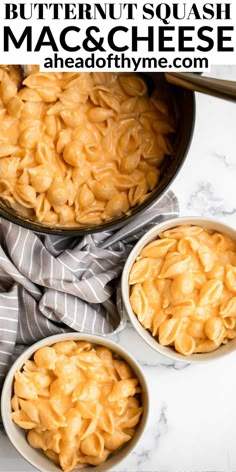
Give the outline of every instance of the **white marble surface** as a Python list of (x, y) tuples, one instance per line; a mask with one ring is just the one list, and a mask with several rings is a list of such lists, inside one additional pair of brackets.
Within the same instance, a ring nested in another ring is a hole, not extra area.
[[(136, 449), (125, 462), (111, 472), (236, 472), (236, 352), (222, 359), (203, 365), (188, 365), (184, 363), (175, 363), (159, 355), (144, 344), (128, 324), (124, 332), (112, 337), (133, 354), (143, 366), (151, 393), (151, 413), (146, 433)], [(236, 227), (236, 104), (197, 94), (197, 110), (196, 125), (193, 141), (185, 164), (172, 187), (180, 201), (181, 215), (211, 215)], [(0, 434), (0, 472), (31, 472), (36, 471), (18, 455), (6, 437)], [(236, 66), (212, 67), (211, 76), (236, 80)]]

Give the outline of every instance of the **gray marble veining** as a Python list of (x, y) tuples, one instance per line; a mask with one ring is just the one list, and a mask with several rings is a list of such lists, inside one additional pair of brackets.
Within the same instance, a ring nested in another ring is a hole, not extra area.
[[(111, 472), (236, 472), (236, 404), (235, 400), (236, 390), (236, 377), (235, 372), (236, 352), (222, 359), (202, 366), (172, 361), (160, 355), (144, 344), (128, 322), (126, 329), (112, 338), (134, 355), (143, 366), (151, 393), (151, 413), (146, 432), (135, 451), (118, 467)], [(196, 125), (192, 144), (186, 161), (182, 169), (172, 187), (179, 199), (181, 216), (195, 215), (212, 216), (236, 227), (236, 104), (197, 94), (197, 108)], [(0, 433), (0, 447), (1, 453), (0, 472), (31, 472), (35, 470), (23, 460), (13, 448), (7, 438)], [(236, 80), (236, 66), (213, 67), (209, 75), (230, 80)]]

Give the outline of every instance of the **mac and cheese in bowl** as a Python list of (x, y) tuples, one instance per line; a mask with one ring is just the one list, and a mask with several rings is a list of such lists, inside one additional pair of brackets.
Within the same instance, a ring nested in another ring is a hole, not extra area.
[[(109, 464), (114, 465), (133, 448), (140, 436), (146, 421), (148, 404), (146, 385), (138, 364), (122, 349), (111, 342), (97, 337), (72, 334), (55, 336), (39, 342), (19, 358), (6, 380), (3, 390), (2, 409), (3, 421), (10, 438), (24, 457), (41, 470), (62, 470), (66, 472), (92, 466), (97, 470), (108, 470)], [(11, 398), (11, 411), (6, 412), (4, 401), (9, 394)], [(24, 440), (18, 432), (22, 429)], [(17, 440), (16, 433), (21, 440)]]
[[(234, 231), (217, 223), (202, 219), (176, 219), (177, 226), (171, 221), (153, 229), (142, 239), (127, 263), (128, 268), (123, 277), (123, 294), (127, 312), (133, 314), (144, 329), (148, 331), (159, 346), (168, 348), (183, 356), (212, 353), (222, 346), (228, 352), (228, 346), (236, 337), (236, 236)], [(128, 293), (129, 301), (124, 294), (124, 286), (125, 282), (129, 287)]]
[(173, 154), (173, 142), (176, 132), (176, 114), (173, 100), (161, 85), (150, 92), (144, 79), (137, 74), (123, 73), (40, 73), (36, 65), (28, 68), (28, 76), (22, 82), (17, 66), (0, 66), (0, 199), (25, 218), (52, 227), (78, 227), (100, 225), (125, 215), (129, 215), (131, 210), (141, 204), (158, 185), (165, 162)]

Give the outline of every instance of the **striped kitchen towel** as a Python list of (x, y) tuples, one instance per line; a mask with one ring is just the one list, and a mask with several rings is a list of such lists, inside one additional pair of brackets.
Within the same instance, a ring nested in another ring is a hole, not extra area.
[(121, 308), (121, 301), (119, 288), (119, 278), (125, 261), (135, 242), (152, 226), (164, 220), (178, 215), (178, 202), (173, 192), (168, 192), (159, 202), (117, 231), (109, 231), (88, 235), (81, 238), (72, 238), (57, 236), (40, 235), (0, 218), (0, 382), (3, 378), (14, 358), (24, 347), (50, 335), (73, 330), (80, 332), (108, 335), (125, 328), (126, 320)]

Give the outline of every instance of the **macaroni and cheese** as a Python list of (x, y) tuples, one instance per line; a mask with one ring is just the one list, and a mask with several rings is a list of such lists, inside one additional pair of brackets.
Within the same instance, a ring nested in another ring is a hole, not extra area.
[(166, 156), (172, 154), (172, 137), (177, 129), (172, 104), (162, 89), (157, 88), (150, 96), (145, 81), (138, 74), (120, 73), (40, 73), (37, 66), (28, 67), (28, 75), (21, 85), (19, 70), (13, 66), (0, 66), (0, 198), (24, 217), (52, 226), (67, 226), (96, 225), (128, 213), (131, 208), (141, 203), (157, 185), (161, 174), (160, 168)]
[(143, 248), (131, 270), (129, 278), (131, 307), (142, 325), (151, 332), (161, 345), (174, 347), (176, 351), (184, 355), (188, 355), (213, 351), (230, 340), (236, 338), (236, 242), (227, 236), (218, 232), (208, 230), (199, 226), (183, 225), (172, 229), (167, 230), (160, 234), (159, 238)]
[(43, 347), (36, 351), (32, 359), (25, 362), (22, 371), (16, 372), (14, 381), (13, 396), (11, 402), (13, 412), (12, 417), (13, 421), (23, 429), (28, 430), (27, 439), (31, 447), (41, 449), (47, 457), (56, 463), (66, 472), (83, 465), (98, 465), (104, 462), (110, 454), (114, 452), (130, 440), (135, 435), (135, 429), (139, 422), (143, 411), (140, 400), (141, 389), (138, 380), (127, 363), (114, 353), (105, 347), (93, 345), (87, 342), (63, 341), (50, 346)]

